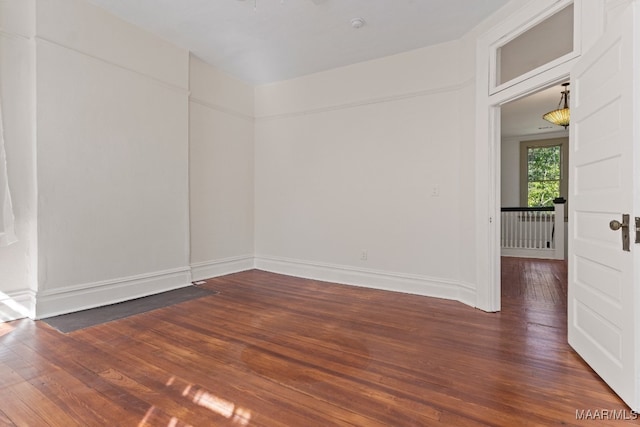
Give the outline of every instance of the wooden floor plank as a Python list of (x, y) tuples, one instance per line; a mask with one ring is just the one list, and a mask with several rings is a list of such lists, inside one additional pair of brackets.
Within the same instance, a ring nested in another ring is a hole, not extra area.
[[(159, 320), (145, 334), (140, 336), (140, 342), (130, 347), (127, 354), (142, 358), (150, 354), (159, 354), (154, 359), (154, 363), (169, 370), (184, 383), (194, 387), (200, 381), (199, 388), (227, 396), (242, 405), (248, 394), (254, 398), (252, 406), (260, 405), (263, 409), (261, 414), (262, 418), (271, 416), (264, 411), (281, 417), (288, 408), (291, 412), (286, 414), (290, 421), (282, 425), (294, 425), (317, 416), (319, 402), (317, 398), (307, 396), (297, 391), (289, 390), (287, 386), (259, 376), (243, 367), (240, 357), (226, 357), (225, 352), (235, 356), (235, 351), (226, 350), (220, 351), (219, 346), (206, 346), (207, 336), (195, 337), (193, 342), (179, 332), (170, 333), (171, 325)], [(351, 413), (339, 413), (336, 407), (331, 409), (338, 419), (346, 418), (350, 419), (361, 418), (368, 425), (376, 425), (373, 420), (355, 416)], [(159, 338), (168, 340), (160, 349), (154, 347), (150, 342), (158, 342)], [(234, 339), (230, 347), (245, 345)], [(198, 353), (191, 351), (199, 342), (199, 349)], [(268, 420), (268, 425), (274, 425), (276, 418)], [(296, 411), (304, 416), (299, 419), (292, 419), (297, 416)], [(210, 366), (216, 366), (215, 372), (210, 372)], [(291, 408), (287, 402), (295, 402)], [(273, 400), (274, 393), (280, 396)], [(190, 335), (194, 335), (192, 330)], [(284, 402), (279, 400), (284, 398)]]
[(51, 374), (44, 375), (41, 377), (31, 379), (29, 382), (43, 394), (49, 397), (59, 410), (63, 411), (75, 420), (80, 425), (92, 425), (97, 424), (104, 425), (108, 425), (114, 417), (118, 416), (118, 407), (111, 401), (80, 381), (74, 378), (64, 371), (60, 370)]
[[(64, 426), (81, 426), (81, 424), (58, 406), (47, 396), (43, 394), (40, 390), (28, 382), (12, 385), (9, 389), (3, 390), (3, 393), (10, 394), (12, 403), (21, 402), (21, 408), (24, 412), (17, 418), (16, 424), (23, 424), (20, 418), (28, 421), (23, 425), (41, 425)], [(14, 414), (8, 413), (9, 419), (16, 419)], [(34, 420), (29, 420), (34, 416)]]
[[(103, 425), (354, 426), (490, 426), (589, 425), (588, 421), (576, 419), (576, 410), (629, 410), (566, 343), (566, 262), (504, 258), (502, 268), (502, 312), (486, 313), (452, 301), (295, 278), (254, 270), (207, 280), (204, 287), (220, 293), (63, 335), (43, 323), (24, 320), (3, 324), (0, 335), (0, 425)], [(599, 420), (597, 426), (640, 425), (640, 420)]]
[[(3, 416), (3, 425), (32, 426), (47, 425), (46, 423), (32, 407), (35, 402), (25, 402), (19, 398), (19, 394), (15, 392), (15, 388), (20, 387), (24, 384), (18, 384), (2, 390), (2, 403), (0, 410)], [(57, 424), (61, 426), (63, 424)]]

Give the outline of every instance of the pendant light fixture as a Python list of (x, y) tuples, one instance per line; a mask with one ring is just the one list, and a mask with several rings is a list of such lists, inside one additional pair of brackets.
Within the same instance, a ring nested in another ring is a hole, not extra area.
[[(558, 105), (558, 109), (551, 111), (543, 115), (542, 118), (556, 125), (563, 126), (565, 129), (569, 126), (570, 122), (569, 95), (570, 91), (568, 89), (569, 83), (563, 83), (564, 89), (561, 93), (561, 97), (560, 101)], [(564, 101), (563, 107), (561, 107)]]

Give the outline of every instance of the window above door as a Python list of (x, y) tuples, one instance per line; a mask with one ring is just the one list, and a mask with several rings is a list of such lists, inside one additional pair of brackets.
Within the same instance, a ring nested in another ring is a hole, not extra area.
[(490, 94), (495, 93), (572, 59), (579, 55), (579, 39), (576, 35), (578, 26), (575, 18), (578, 14), (579, 6), (570, 1), (557, 1), (536, 18), (523, 25), (512, 29), (491, 46), (490, 85)]

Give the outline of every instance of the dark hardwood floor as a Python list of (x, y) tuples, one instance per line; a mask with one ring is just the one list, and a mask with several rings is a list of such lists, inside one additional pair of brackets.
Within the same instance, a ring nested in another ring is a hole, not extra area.
[(638, 425), (640, 421), (577, 420), (577, 412), (602, 418), (603, 409), (631, 419), (631, 412), (566, 344), (566, 266), (564, 262), (504, 258), (503, 263), (503, 310), (499, 313), (485, 313), (456, 302), (294, 278), (255, 270), (209, 280), (204, 286), (220, 293), (205, 297), (63, 335), (42, 322), (26, 320), (0, 324), (0, 425), (37, 426), (144, 426), (215, 426), (430, 426)]

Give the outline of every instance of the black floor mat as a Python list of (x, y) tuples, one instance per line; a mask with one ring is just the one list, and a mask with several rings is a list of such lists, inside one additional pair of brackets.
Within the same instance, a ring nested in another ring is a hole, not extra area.
[(138, 314), (205, 296), (209, 296), (217, 294), (217, 292), (194, 286), (189, 286), (182, 288), (124, 302), (82, 311), (41, 319), (46, 323), (63, 333), (67, 333)]

